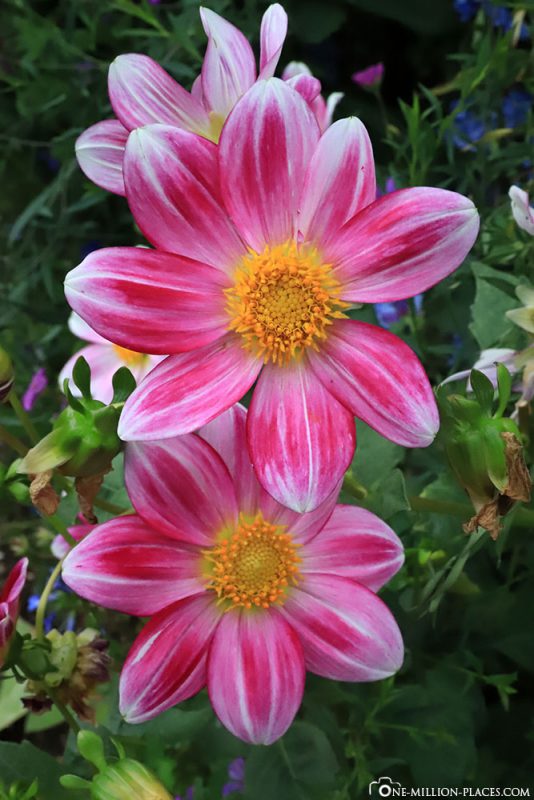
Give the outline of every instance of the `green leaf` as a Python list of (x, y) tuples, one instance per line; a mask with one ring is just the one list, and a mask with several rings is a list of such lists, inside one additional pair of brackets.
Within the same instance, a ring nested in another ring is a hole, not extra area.
[(494, 390), (493, 385), (487, 376), (479, 370), (474, 369), (471, 370), (470, 379), (473, 390), (480, 406), (483, 411), (490, 414), (493, 406)]
[(481, 349), (487, 349), (499, 342), (512, 327), (512, 323), (506, 318), (505, 313), (516, 306), (516, 300), (508, 294), (486, 280), (476, 278), (476, 293), (474, 302), (471, 307), (473, 320), (469, 327), (476, 339)]
[(512, 388), (512, 378), (510, 372), (504, 364), (498, 362), (497, 367), (497, 373), (498, 395), (499, 401), (497, 409), (494, 415), (496, 417), (501, 417), (506, 409), (508, 403), (510, 399)]
[(72, 374), (73, 381), (82, 394), (83, 398), (91, 399), (91, 371), (88, 363), (84, 357), (80, 356), (75, 363)]
[(112, 381), (114, 391), (112, 403), (124, 403), (132, 393), (136, 387), (136, 381), (132, 373), (126, 366), (121, 367), (114, 373)]
[(0, 774), (5, 782), (9, 783), (17, 781), (39, 780), (39, 797), (43, 800), (72, 800), (71, 794), (60, 785), (59, 780), (64, 771), (60, 764), (52, 757), (25, 740), (19, 744), (8, 742), (0, 742)]
[(13, 677), (5, 677), (3, 674), (0, 683), (0, 731), (10, 727), (15, 722), (28, 713), (27, 709), (22, 705), (22, 698), (26, 690), (26, 683), (20, 683)]

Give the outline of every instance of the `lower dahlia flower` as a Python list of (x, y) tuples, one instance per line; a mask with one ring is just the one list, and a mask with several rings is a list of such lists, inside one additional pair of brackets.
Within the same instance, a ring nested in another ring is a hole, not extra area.
[(119, 368), (125, 366), (129, 368), (138, 383), (162, 360), (162, 356), (155, 356), (133, 351), (129, 349), (114, 344), (98, 334), (76, 314), (72, 312), (68, 324), (71, 332), (80, 339), (87, 341), (89, 345), (76, 352), (67, 362), (62, 369), (59, 376), (59, 384), (62, 389), (65, 379), (69, 379), (69, 388), (75, 396), (80, 396), (80, 391), (72, 380), (72, 372), (79, 357), (83, 356), (91, 369), (91, 390), (93, 398), (108, 405), (112, 400), (114, 392), (112, 382), (113, 375)]
[(393, 531), (372, 513), (352, 506), (336, 505), (337, 492), (312, 513), (300, 515), (279, 505), (257, 482), (246, 451), (246, 409), (237, 405), (195, 434), (153, 442), (128, 443), (125, 458), (125, 482), (136, 514), (119, 517), (98, 526), (66, 556), (62, 579), (81, 596), (106, 607), (134, 615), (152, 617), (131, 648), (120, 678), (120, 710), (131, 724), (145, 721), (197, 693), (207, 684), (211, 703), (221, 722), (234, 734), (249, 743), (272, 743), (288, 729), (301, 703), (306, 669), (324, 677), (345, 681), (375, 681), (391, 675), (401, 667), (403, 655), (402, 637), (392, 614), (375, 593), (403, 563), (403, 547)]
[(386, 437), (406, 447), (429, 446), (439, 428), (439, 418), (431, 386), (417, 357), (405, 343), (384, 329), (348, 318), (351, 304), (397, 301), (423, 292), (454, 270), (463, 260), (476, 238), (479, 222), (475, 207), (466, 197), (447, 190), (424, 187), (397, 191), (377, 199), (372, 147), (365, 127), (356, 117), (335, 122), (321, 136), (318, 123), (301, 96), (280, 79), (257, 82), (237, 104), (223, 127), (219, 146), (189, 132), (162, 125), (147, 126), (130, 134), (125, 159), (127, 199), (140, 229), (157, 248), (107, 248), (94, 251), (66, 277), (66, 296), (72, 308), (95, 329), (122, 347), (153, 353), (171, 353), (126, 401), (118, 431), (123, 440), (152, 440), (193, 432), (241, 399), (257, 379), (248, 419), (248, 447), (260, 482), (278, 501), (298, 511), (311, 511), (327, 498), (352, 460), (355, 444), (354, 415), (362, 419)]
[(25, 584), (28, 566), (28, 558), (22, 558), (15, 565), (11, 571), (0, 593), (0, 668), (2, 667), (7, 657), (13, 634), (14, 634), (19, 613), (20, 597)]

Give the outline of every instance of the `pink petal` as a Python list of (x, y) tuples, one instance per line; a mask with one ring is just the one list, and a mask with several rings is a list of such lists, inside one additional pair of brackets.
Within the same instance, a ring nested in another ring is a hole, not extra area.
[(124, 54), (117, 57), (109, 67), (108, 87), (109, 95), (114, 112), (125, 127), (129, 130), (154, 123), (164, 123), (207, 135), (210, 129), (210, 120), (201, 102), (186, 91), (158, 64), (148, 56), (140, 54)]
[(271, 744), (286, 732), (294, 718), (302, 699), (305, 678), (304, 661), (299, 638), (275, 608), (265, 612), (250, 613), (245, 610), (232, 610), (223, 616), (212, 641), (208, 663), (208, 692), (214, 709), (224, 726), (243, 741), (253, 744)]
[(224, 274), (210, 266), (181, 257), (146, 248), (118, 247), (100, 249), (90, 253), (78, 267), (68, 273), (65, 280), (65, 292), (69, 305), (99, 333), (121, 346), (137, 352), (163, 354), (186, 351), (209, 344), (224, 335), (228, 324), (228, 316), (225, 310), (224, 288), (229, 284)]
[(260, 507), (261, 499), (265, 494), (257, 479), (249, 456), (246, 432), (247, 411), (241, 404), (237, 403), (198, 430), (198, 434), (213, 447), (221, 457), (232, 477), (237, 498), (239, 511), (248, 515), (255, 515)]
[(294, 542), (303, 544), (311, 540), (320, 532), (331, 515), (336, 505), (339, 493), (341, 489), (342, 481), (340, 481), (325, 501), (314, 510), (303, 514), (294, 511), (282, 505), (264, 491), (260, 500), (260, 509), (264, 518), (273, 524), (284, 526)]
[(333, 114), (337, 106), (344, 96), (344, 92), (332, 92), (327, 98), (325, 102), (322, 96), (318, 97), (312, 104), (312, 109), (317, 119), (321, 131), (325, 131), (332, 123)]
[(335, 399), (319, 382), (305, 361), (282, 367), (269, 364), (264, 367), (253, 395), (248, 418), (248, 438), (251, 457), (259, 480), (263, 487), (282, 504), (301, 513), (315, 509), (331, 494), (352, 460), (356, 441), (353, 415)]
[(262, 365), (261, 361), (241, 347), (241, 341), (230, 334), (213, 344), (192, 352), (170, 356), (155, 368), (126, 402), (119, 423), (119, 436), (126, 441), (165, 438), (191, 432), (204, 425), (242, 398), (255, 381)]
[(112, 344), (99, 345), (95, 344), (83, 348), (75, 353), (67, 362), (62, 369), (59, 376), (59, 385), (62, 391), (65, 379), (69, 379), (69, 387), (74, 396), (80, 396), (80, 391), (72, 381), (72, 373), (78, 358), (83, 357), (87, 362), (91, 370), (91, 390), (93, 398), (107, 404), (111, 402), (114, 394), (112, 380), (114, 373), (124, 364), (114, 350)]
[(262, 20), (260, 34), (260, 43), (261, 47), (260, 58), (260, 70), (259, 79), (266, 79), (273, 76), (277, 66), (281, 53), (282, 48), (287, 34), (288, 18), (284, 8), (278, 3), (271, 4), (264, 14)]
[(233, 25), (210, 9), (200, 7), (200, 14), (202, 23), (208, 39), (208, 43), (202, 67), (202, 90), (205, 103), (208, 108), (224, 120), (239, 99), (256, 80), (256, 66), (253, 51), (246, 37)]
[(73, 335), (81, 339), (94, 344), (111, 344), (108, 340), (98, 334), (78, 315), (74, 312), (72, 312), (69, 317), (68, 324), (69, 329)]
[(367, 588), (349, 579), (328, 574), (306, 576), (299, 589), (293, 589), (280, 611), (298, 634), (304, 649), (306, 668), (312, 672), (331, 679), (346, 681), (375, 681), (391, 676), (401, 667), (403, 659), (403, 646), (401, 634), (393, 616), (381, 599)]
[(479, 227), (479, 218), (475, 207), (468, 198), (447, 190), (422, 187), (401, 190), (383, 196), (347, 222), (331, 241), (324, 253), (325, 260), (335, 265), (337, 278), (344, 283), (342, 299), (357, 302), (384, 302), (407, 298), (423, 292), (447, 276), (462, 263), (476, 239)]
[(135, 724), (151, 719), (171, 707), (193, 696), (203, 688), (206, 682), (206, 657), (210, 642), (220, 617), (211, 596), (206, 593), (196, 597), (184, 599), (166, 608), (151, 619), (134, 642), (122, 670), (119, 687), (120, 697), (119, 708), (127, 722)]
[(288, 81), (298, 75), (302, 74), (311, 76), (312, 73), (309, 67), (303, 62), (292, 61), (286, 65), (282, 73), (282, 78), (284, 81)]
[(376, 197), (376, 184), (372, 146), (365, 127), (355, 116), (335, 122), (322, 136), (310, 163), (303, 192), (299, 220), (299, 228), (304, 240), (322, 245), (336, 237), (340, 227), (356, 213), (374, 201)]
[(248, 245), (259, 252), (267, 245), (279, 245), (296, 235), (296, 215), (307, 166), (319, 137), (319, 131), (315, 119), (302, 97), (282, 81), (272, 78), (267, 81), (258, 81), (235, 108), (224, 126), (219, 145), (222, 190), (227, 209)]
[(399, 338), (386, 330), (366, 323), (349, 320), (343, 320), (335, 323), (329, 330), (328, 339), (322, 344), (320, 353), (311, 353), (309, 358), (310, 364), (317, 376), (334, 396), (353, 413), (387, 438), (406, 447), (424, 447), (431, 444), (439, 428), (439, 416), (431, 386), (420, 362), (411, 349)]
[(123, 163), (128, 131), (118, 120), (108, 119), (97, 123), (85, 130), (77, 139), (75, 145), (76, 158), (83, 173), (96, 185), (110, 192), (124, 196), (125, 192), (123, 173)]
[(402, 567), (404, 560), (404, 551), (401, 541), (389, 526), (372, 513), (364, 509), (349, 505), (338, 505), (320, 533), (301, 550), (302, 563), (300, 568), (302, 573), (326, 573), (350, 578), (366, 586), (376, 592)]
[(124, 168), (127, 198), (131, 209), (142, 232), (156, 247), (201, 261), (229, 272), (244, 253), (244, 247), (224, 209), (219, 185), (217, 147), (211, 142), (189, 132), (166, 126), (148, 126), (132, 133), (127, 144)]
[(148, 616), (183, 598), (203, 592), (204, 588), (201, 579), (200, 552), (180, 547), (177, 542), (149, 526), (138, 516), (130, 515), (116, 518), (97, 526), (69, 552), (63, 564), (62, 573), (63, 580), (77, 594), (101, 606), (134, 615)]
[[(59, 560), (63, 558), (70, 551), (72, 546), (62, 535), (58, 534), (53, 540), (50, 547), (51, 552), (54, 557)], [(96, 526), (92, 524), (76, 524), (68, 528), (69, 534), (78, 542), (90, 533)]]
[(10, 616), (14, 618), (17, 616), (18, 612), (20, 597), (26, 581), (29, 562), (26, 557), (16, 562), (3, 585), (0, 594), (0, 603), (6, 603), (8, 607)]
[(291, 78), (287, 79), (286, 83), (293, 89), (298, 92), (309, 105), (313, 109), (313, 103), (320, 94), (321, 90), (321, 83), (317, 78), (304, 74), (300, 74)]
[(157, 441), (128, 443), (125, 455), (125, 484), (135, 510), (152, 527), (168, 536), (196, 545), (212, 545), (216, 534), (236, 525), (238, 517), (236, 498), (231, 477), (220, 457), (206, 442), (194, 434)]

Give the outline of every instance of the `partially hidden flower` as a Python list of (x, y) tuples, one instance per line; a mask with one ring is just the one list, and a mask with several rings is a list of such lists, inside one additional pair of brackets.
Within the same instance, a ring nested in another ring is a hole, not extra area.
[(502, 109), (505, 125), (509, 128), (514, 128), (524, 124), (532, 107), (533, 101), (533, 97), (531, 93), (527, 91), (522, 87), (514, 87), (504, 97), (502, 103)]
[(534, 208), (529, 203), (529, 197), (528, 193), (517, 186), (511, 185), (509, 192), (511, 203), (512, 214), (518, 226), (534, 237)]
[(74, 335), (83, 340), (88, 341), (89, 345), (76, 352), (67, 362), (62, 369), (59, 376), (59, 385), (63, 389), (65, 379), (69, 379), (69, 389), (76, 396), (80, 396), (81, 392), (72, 380), (72, 373), (77, 360), (81, 355), (85, 358), (91, 370), (91, 391), (93, 398), (107, 404), (111, 403), (113, 396), (112, 378), (116, 371), (124, 366), (128, 367), (138, 383), (162, 360), (162, 356), (155, 356), (133, 351), (129, 349), (113, 344), (95, 331), (76, 314), (72, 313), (68, 321), (69, 328)]
[[(457, 148), (467, 151), (471, 151), (476, 149), (476, 145), (484, 136), (490, 128), (495, 128), (497, 124), (497, 117), (495, 113), (491, 112), (487, 120), (482, 118), (474, 111), (468, 107), (456, 113), (453, 120), (452, 141)], [(458, 100), (454, 100), (451, 104), (451, 111), (454, 111), (458, 105)]]
[(495, 389), (497, 386), (497, 364), (501, 363), (505, 365), (511, 374), (515, 374), (520, 368), (515, 364), (517, 353), (515, 350), (508, 348), (489, 348), (481, 352), (479, 357), (471, 368), (457, 372), (447, 377), (442, 383), (442, 385), (452, 382), (467, 379), (467, 390), (472, 391), (469, 377), (472, 369), (482, 372), (491, 382)]
[(96, 330), (121, 346), (138, 351), (173, 354), (158, 365), (125, 402), (118, 433), (126, 441), (164, 438), (194, 431), (242, 398), (257, 379), (248, 419), (248, 447), (261, 484), (280, 501), (298, 511), (313, 510), (329, 495), (351, 461), (355, 445), (354, 414), (392, 440), (407, 447), (429, 446), (438, 430), (439, 419), (431, 387), (418, 358), (404, 342), (387, 331), (347, 317), (351, 304), (395, 301), (416, 295), (443, 279), (462, 262), (476, 238), (479, 225), (477, 210), (469, 199), (451, 191), (425, 187), (400, 190), (377, 200), (372, 147), (366, 129), (356, 117), (337, 121), (323, 133), (302, 97), (285, 83), (275, 78), (257, 82), (237, 105), (224, 126), (219, 146), (191, 133), (168, 126), (148, 126), (131, 133), (124, 160), (128, 203), (143, 233), (156, 248), (114, 248), (97, 250), (66, 276), (66, 296), (72, 308)]
[(246, 410), (238, 404), (196, 433), (160, 441), (129, 443), (125, 455), (125, 483), (136, 513), (100, 524), (67, 555), (63, 565), (63, 580), (81, 596), (100, 605), (132, 615), (151, 618), (134, 643), (125, 661), (120, 680), (120, 711), (129, 723), (142, 723), (197, 693), (207, 684), (211, 704), (224, 726), (245, 742), (270, 744), (287, 731), (301, 703), (306, 670), (330, 679), (345, 681), (374, 681), (388, 677), (400, 668), (403, 657), (402, 636), (390, 611), (375, 592), (397, 572), (403, 561), (403, 546), (393, 531), (371, 512), (352, 506), (336, 505), (337, 490), (316, 511), (301, 515), (278, 504), (257, 482), (246, 447)]
[[(51, 544), (51, 551), (55, 558), (59, 560), (63, 558), (68, 553), (72, 546), (60, 533), (53, 540)], [(94, 524), (78, 524), (68, 528), (69, 534), (78, 542), (80, 541), (88, 535), (94, 527)]]
[[(337, 106), (344, 96), (344, 92), (333, 92), (325, 99), (320, 92), (315, 98), (308, 101), (309, 105), (317, 120), (321, 131), (324, 132), (332, 123), (334, 112)], [(299, 76), (305, 76), (314, 77), (310, 69), (305, 63), (292, 61), (284, 69), (282, 75), (282, 80), (292, 83), (298, 87)]]
[[(410, 310), (409, 303), (405, 300), (386, 303), (378, 303), (374, 305), (375, 314), (380, 325), (388, 330), (394, 324), (409, 314)], [(415, 313), (420, 314), (422, 309), (423, 299), (423, 294), (415, 295), (414, 301)]]
[(384, 72), (384, 64), (380, 62), (355, 73), (351, 76), (352, 81), (363, 88), (376, 88), (381, 84)]
[(26, 579), (28, 566), (28, 558), (22, 558), (15, 565), (10, 572), (4, 584), (0, 593), (0, 669), (6, 661), (19, 614), (20, 602), (20, 597), (24, 587)]
[(242, 757), (238, 757), (231, 762), (228, 767), (228, 773), (229, 781), (222, 787), (222, 797), (226, 797), (232, 794), (239, 793), (244, 793), (245, 787), (245, 759)]
[(22, 397), (22, 405), (24, 410), (28, 412), (32, 410), (37, 399), (48, 386), (48, 381), (45, 369), (41, 367), (33, 375), (27, 388)]
[[(191, 92), (187, 91), (150, 57), (140, 54), (119, 55), (110, 66), (108, 81), (109, 98), (116, 117), (96, 123), (81, 134), (76, 143), (76, 154), (80, 167), (87, 177), (99, 186), (111, 192), (124, 195), (123, 160), (126, 141), (131, 130), (152, 123), (163, 123), (197, 133), (213, 141), (218, 141), (222, 126), (232, 108), (257, 79), (265, 79), (274, 75), (287, 31), (287, 15), (282, 6), (276, 3), (269, 6), (261, 20), (259, 74), (251, 45), (239, 29), (210, 9), (200, 7), (200, 14), (208, 43), (200, 74), (193, 83)], [(319, 81), (309, 75), (296, 75), (289, 80), (311, 104), (320, 93), (321, 86)]]

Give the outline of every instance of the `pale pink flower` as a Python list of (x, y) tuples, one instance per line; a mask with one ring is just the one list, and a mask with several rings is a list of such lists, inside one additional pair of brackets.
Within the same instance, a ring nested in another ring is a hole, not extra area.
[[(59, 533), (53, 540), (51, 544), (51, 552), (54, 557), (59, 560), (65, 556), (74, 545), (72, 545)], [(68, 528), (68, 531), (73, 538), (78, 542), (80, 541), (92, 531), (95, 525), (87, 523), (83, 523), (72, 526)]]
[[(80, 167), (90, 180), (111, 192), (124, 195), (123, 164), (124, 151), (129, 131), (150, 123), (163, 123), (197, 133), (216, 142), (226, 118), (235, 104), (257, 79), (265, 79), (274, 75), (287, 31), (287, 14), (279, 3), (268, 6), (261, 23), (259, 73), (252, 47), (240, 30), (210, 9), (200, 7), (201, 20), (208, 39), (208, 43), (200, 75), (194, 81), (191, 92), (187, 91), (150, 57), (140, 54), (126, 54), (118, 56), (109, 68), (108, 86), (110, 101), (117, 118), (98, 122), (82, 133), (76, 143), (76, 154)], [(310, 75), (299, 74), (290, 78), (290, 83), (312, 104), (320, 94), (322, 84)]]
[(0, 593), (0, 669), (3, 665), (7, 657), (12, 637), (15, 631), (17, 620), (19, 615), (20, 597), (24, 587), (26, 579), (28, 566), (28, 558), (22, 558), (15, 565), (9, 574)]
[[(480, 356), (471, 368), (457, 372), (447, 377), (442, 383), (442, 385), (455, 381), (464, 380), (469, 378), (472, 369), (482, 372), (492, 383), (494, 387), (497, 387), (497, 363), (503, 363), (513, 375), (520, 370), (515, 363), (517, 353), (515, 350), (507, 348), (491, 348), (481, 351)], [(472, 390), (469, 379), (467, 383), (468, 392)]]
[(258, 379), (250, 407), (248, 438), (250, 453), (260, 482), (280, 502), (300, 512), (316, 508), (331, 492), (352, 460), (355, 444), (355, 415), (395, 442), (410, 447), (429, 446), (440, 427), (433, 391), (418, 358), (404, 342), (386, 330), (348, 318), (346, 312), (351, 304), (395, 301), (421, 293), (453, 271), (464, 259), (476, 237), (480, 220), (471, 200), (447, 190), (424, 187), (400, 190), (377, 200), (372, 147), (366, 129), (356, 117), (335, 122), (321, 135), (317, 121), (300, 95), (281, 80), (274, 78), (256, 83), (233, 110), (224, 127), (219, 146), (189, 132), (168, 126), (150, 125), (131, 134), (124, 159), (128, 203), (144, 235), (159, 249), (127, 248), (99, 249), (66, 277), (66, 297), (73, 308), (97, 330), (121, 346), (146, 352), (171, 353), (127, 400), (120, 419), (119, 434), (126, 441), (164, 438), (194, 431), (240, 400)]
[(373, 88), (379, 85), (382, 80), (384, 72), (384, 66), (382, 62), (370, 66), (361, 71), (355, 73), (350, 77), (356, 84), (364, 88)]
[(509, 194), (511, 202), (512, 213), (517, 225), (531, 235), (534, 235), (534, 208), (529, 203), (529, 196), (527, 192), (514, 185), (510, 187)]
[[(333, 92), (325, 99), (320, 92), (309, 104), (318, 122), (321, 132), (323, 132), (332, 124), (333, 114), (338, 104), (345, 94), (341, 92)], [(295, 83), (299, 76), (306, 76), (313, 77), (312, 73), (308, 66), (302, 62), (290, 62), (284, 69), (282, 76), (283, 80)]]
[(72, 372), (77, 360), (81, 355), (85, 358), (91, 370), (91, 390), (93, 398), (107, 404), (111, 402), (113, 395), (112, 378), (116, 371), (124, 365), (129, 368), (138, 384), (162, 360), (161, 356), (148, 355), (125, 348), (112, 343), (96, 332), (76, 314), (72, 313), (68, 321), (69, 328), (74, 335), (90, 343), (89, 345), (76, 352), (67, 362), (62, 369), (59, 376), (59, 386), (63, 389), (65, 379), (69, 379), (69, 388), (76, 397), (81, 393), (72, 380)]
[(270, 744), (286, 732), (301, 704), (306, 670), (330, 679), (353, 682), (382, 680), (399, 670), (403, 660), (402, 637), (393, 616), (375, 592), (395, 574), (403, 563), (403, 546), (393, 531), (371, 512), (349, 505), (336, 505), (337, 491), (317, 510), (302, 516), (281, 506), (259, 486), (248, 457), (246, 439), (246, 410), (236, 405), (197, 433), (160, 441), (128, 443), (125, 454), (125, 483), (136, 513), (100, 524), (68, 554), (63, 566), (63, 581), (81, 596), (100, 605), (132, 615), (151, 618), (137, 638), (125, 661), (120, 680), (120, 711), (129, 723), (140, 723), (193, 696), (207, 685), (210, 701), (220, 720), (232, 733), (247, 742)]

